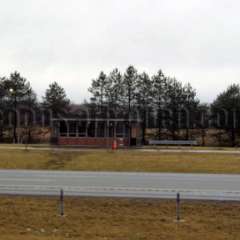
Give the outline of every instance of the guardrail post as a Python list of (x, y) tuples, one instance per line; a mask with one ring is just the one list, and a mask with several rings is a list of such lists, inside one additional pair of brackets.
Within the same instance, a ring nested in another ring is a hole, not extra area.
[(176, 206), (176, 218), (177, 222), (180, 222), (181, 218), (180, 220), (180, 193), (177, 193)]
[(60, 204), (59, 208), (60, 212), (60, 216), (64, 216), (64, 192), (62, 188), (60, 191)]

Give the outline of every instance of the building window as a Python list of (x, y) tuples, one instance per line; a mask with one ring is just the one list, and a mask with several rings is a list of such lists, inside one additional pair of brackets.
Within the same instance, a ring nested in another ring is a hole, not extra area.
[(116, 137), (122, 138), (123, 136), (124, 138), (124, 129), (125, 131), (124, 127), (124, 123), (122, 122), (118, 122), (116, 125)]
[(78, 131), (79, 137), (86, 137), (87, 123), (88, 122), (79, 122), (78, 129)]
[(67, 123), (65, 121), (61, 121), (60, 124), (60, 136), (68, 136)]
[(115, 131), (114, 133), (115, 130), (114, 131), (115, 128), (115, 122), (109, 122), (108, 131), (108, 137), (109, 137), (113, 138), (115, 134)]
[(91, 137), (95, 137), (95, 122), (90, 122), (88, 125), (88, 136)]
[(69, 122), (69, 137), (76, 137), (77, 133), (76, 135), (77, 131), (77, 123), (75, 122)]
[(105, 137), (105, 122), (98, 122), (97, 125), (97, 137)]

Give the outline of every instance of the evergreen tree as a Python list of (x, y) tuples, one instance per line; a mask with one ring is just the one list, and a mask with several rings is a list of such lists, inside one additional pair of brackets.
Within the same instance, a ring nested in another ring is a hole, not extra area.
[(128, 119), (129, 119), (128, 127), (129, 135), (129, 144), (131, 144), (132, 132), (132, 127), (131, 120), (133, 113), (133, 108), (136, 103), (136, 86), (138, 78), (138, 74), (136, 69), (132, 66), (129, 66), (126, 71), (124, 75), (123, 85), (124, 97), (124, 102), (126, 106)]
[(149, 109), (153, 99), (153, 95), (152, 82), (150, 78), (147, 73), (146, 74), (145, 72), (140, 75), (139, 74), (138, 80), (136, 86), (136, 94), (137, 106), (140, 113), (141, 121), (142, 119), (142, 144), (144, 144), (146, 143), (145, 134), (146, 136), (147, 119), (147, 115), (149, 111)]
[(178, 81), (174, 78), (167, 78), (166, 84), (165, 103), (165, 108), (167, 111), (167, 115), (166, 117), (167, 123), (166, 127), (171, 133), (174, 140), (179, 136), (180, 124), (181, 116), (180, 116), (184, 101), (183, 87), (181, 82)]
[(200, 129), (201, 132), (202, 146), (205, 146), (206, 144), (205, 137), (206, 139), (206, 132), (209, 127), (210, 113), (210, 108), (208, 104), (207, 104), (201, 103), (203, 104), (198, 104), (197, 109), (196, 115), (194, 121), (194, 128), (199, 129)]
[(5, 78), (3, 82), (4, 87), (5, 91), (5, 95), (8, 106), (10, 106), (14, 113), (13, 126), (13, 140), (16, 144), (18, 141), (17, 133), (18, 121), (21, 119), (18, 119), (18, 108), (23, 102), (27, 95), (30, 88), (30, 83), (17, 72), (15, 72), (11, 74), (9, 78)]
[(183, 88), (183, 107), (184, 113), (182, 117), (182, 119), (184, 123), (183, 125), (186, 129), (186, 140), (189, 140), (189, 129), (195, 127), (193, 126), (194, 122), (194, 119), (198, 110), (199, 101), (196, 97), (196, 92), (188, 82)]
[(4, 84), (5, 78), (0, 78), (0, 138), (1, 140), (3, 136), (4, 122), (4, 112), (6, 107), (5, 100), (4, 102), (6, 93), (4, 86)]
[(51, 111), (53, 115), (53, 117), (56, 117), (61, 114), (65, 113), (69, 106), (70, 102), (71, 101), (67, 98), (65, 90), (56, 82), (50, 84), (48, 89), (47, 89), (44, 97), (43, 98), (43, 104), (44, 108)]
[(136, 69), (132, 66), (129, 66), (126, 71), (124, 75), (123, 85), (124, 89), (124, 102), (125, 100), (128, 116), (129, 120), (131, 118), (132, 110), (132, 108), (136, 102), (136, 86), (138, 78), (138, 74)]
[(123, 99), (123, 79), (122, 75), (119, 71), (118, 69), (114, 69), (109, 75), (107, 78), (106, 89), (106, 100), (108, 104), (108, 106), (114, 110), (115, 115), (117, 115), (118, 108), (122, 105)]
[(227, 89), (227, 90), (218, 95), (218, 96), (212, 104), (211, 107), (212, 112), (215, 125), (216, 128), (220, 128), (225, 130), (228, 134), (230, 137), (230, 139), (232, 146), (236, 146), (236, 140), (238, 131), (240, 126), (240, 122), (238, 120), (240, 117), (240, 85), (236, 84), (231, 84)]
[(26, 106), (27, 110), (26, 120), (25, 124), (26, 132), (26, 136), (25, 143), (30, 143), (31, 141), (32, 136), (31, 135), (31, 131), (34, 125), (36, 120), (35, 117), (36, 117), (35, 115), (37, 111), (36, 111), (38, 106), (37, 101), (37, 97), (35, 93), (31, 87), (28, 90), (24, 99), (24, 105)]
[(96, 79), (92, 80), (92, 84), (90, 88), (89, 87), (89, 92), (92, 93), (93, 97), (96, 99), (96, 103), (100, 106), (100, 110), (102, 111), (102, 107), (103, 107), (106, 101), (107, 92), (107, 88), (108, 80), (106, 74), (104, 72), (100, 72), (99, 77)]
[(157, 74), (152, 77), (153, 83), (153, 102), (157, 113), (158, 133), (158, 138), (161, 139), (162, 120), (162, 111), (164, 107), (165, 103), (166, 85), (166, 78), (161, 70), (159, 70)]

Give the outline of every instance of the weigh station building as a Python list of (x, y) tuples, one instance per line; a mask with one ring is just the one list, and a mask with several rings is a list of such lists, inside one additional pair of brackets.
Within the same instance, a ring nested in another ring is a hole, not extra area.
[(90, 146), (95, 147), (110, 147), (115, 144), (119, 147), (138, 146), (141, 142), (141, 135), (140, 137), (141, 129), (141, 122), (135, 119), (119, 118), (111, 116), (110, 117), (102, 116), (95, 116), (89, 117), (89, 114), (83, 114), (73, 117), (68, 115), (67, 117), (55, 118), (52, 119), (52, 137), (58, 145), (66, 145), (88, 147)]

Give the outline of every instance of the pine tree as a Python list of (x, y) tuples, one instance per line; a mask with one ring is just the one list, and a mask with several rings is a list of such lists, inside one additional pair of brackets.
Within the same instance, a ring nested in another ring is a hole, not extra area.
[(89, 92), (92, 93), (93, 97), (96, 99), (96, 103), (100, 106), (100, 111), (102, 111), (102, 108), (106, 102), (107, 91), (107, 87), (108, 81), (106, 74), (104, 72), (100, 72), (99, 77), (96, 79), (92, 80), (92, 84), (90, 88), (89, 87)]
[(196, 92), (188, 82), (183, 88), (183, 105), (184, 113), (183, 120), (185, 124), (184, 125), (186, 129), (186, 140), (189, 140), (189, 129), (192, 128), (193, 128), (194, 120), (194, 119), (198, 110), (199, 101), (196, 97)]
[(119, 71), (118, 69), (114, 69), (109, 75), (107, 78), (106, 91), (106, 100), (109, 107), (114, 110), (115, 117), (118, 113), (118, 110), (122, 104), (123, 100), (123, 79), (122, 75)]
[(13, 140), (16, 144), (18, 141), (17, 133), (18, 121), (18, 115), (17, 113), (19, 105), (23, 103), (27, 95), (30, 88), (30, 83), (17, 72), (15, 72), (11, 74), (9, 78), (5, 78), (3, 82), (4, 87), (7, 101), (9, 106), (11, 106), (12, 109), (14, 113), (13, 126)]
[(70, 100), (67, 98), (65, 90), (56, 82), (55, 82), (51, 84), (50, 84), (48, 89), (47, 89), (44, 97), (43, 98), (43, 104), (44, 108), (51, 111), (53, 115), (53, 117), (56, 117), (62, 114), (67, 111), (70, 103)]
[(142, 144), (144, 144), (146, 143), (145, 134), (146, 136), (147, 119), (147, 115), (149, 111), (149, 109), (153, 99), (153, 95), (152, 82), (150, 78), (147, 73), (146, 74), (145, 72), (140, 75), (139, 74), (138, 80), (136, 86), (137, 94), (136, 92), (137, 105), (139, 112), (140, 110), (140, 114), (142, 121)]
[(240, 127), (240, 124), (238, 120), (240, 117), (240, 85), (236, 84), (232, 84), (216, 98), (214, 102), (212, 103), (211, 108), (213, 114), (213, 118), (215, 123), (215, 127), (217, 128), (224, 129), (224, 130), (230, 137), (230, 139), (232, 146), (235, 146), (236, 144), (237, 133)]
[(133, 66), (129, 66), (126, 71), (124, 75), (123, 85), (124, 97), (124, 102), (126, 105), (127, 112), (127, 116), (129, 121), (128, 125), (129, 137), (129, 144), (131, 144), (132, 132), (132, 125), (131, 120), (133, 113), (133, 106), (135, 105), (136, 101), (136, 84), (138, 79), (138, 75), (137, 71)]
[(165, 103), (165, 107), (167, 111), (167, 117), (166, 115), (167, 122), (167, 126), (168, 130), (172, 133), (172, 138), (175, 140), (179, 134), (177, 134), (180, 129), (180, 112), (182, 108), (184, 101), (183, 87), (181, 82), (178, 81), (174, 78), (167, 78), (166, 85)]
[(153, 97), (154, 95), (153, 101), (157, 114), (158, 132), (158, 138), (161, 139), (162, 120), (162, 111), (164, 107), (165, 103), (166, 84), (166, 78), (162, 71), (160, 69), (157, 74), (152, 77), (153, 85)]

